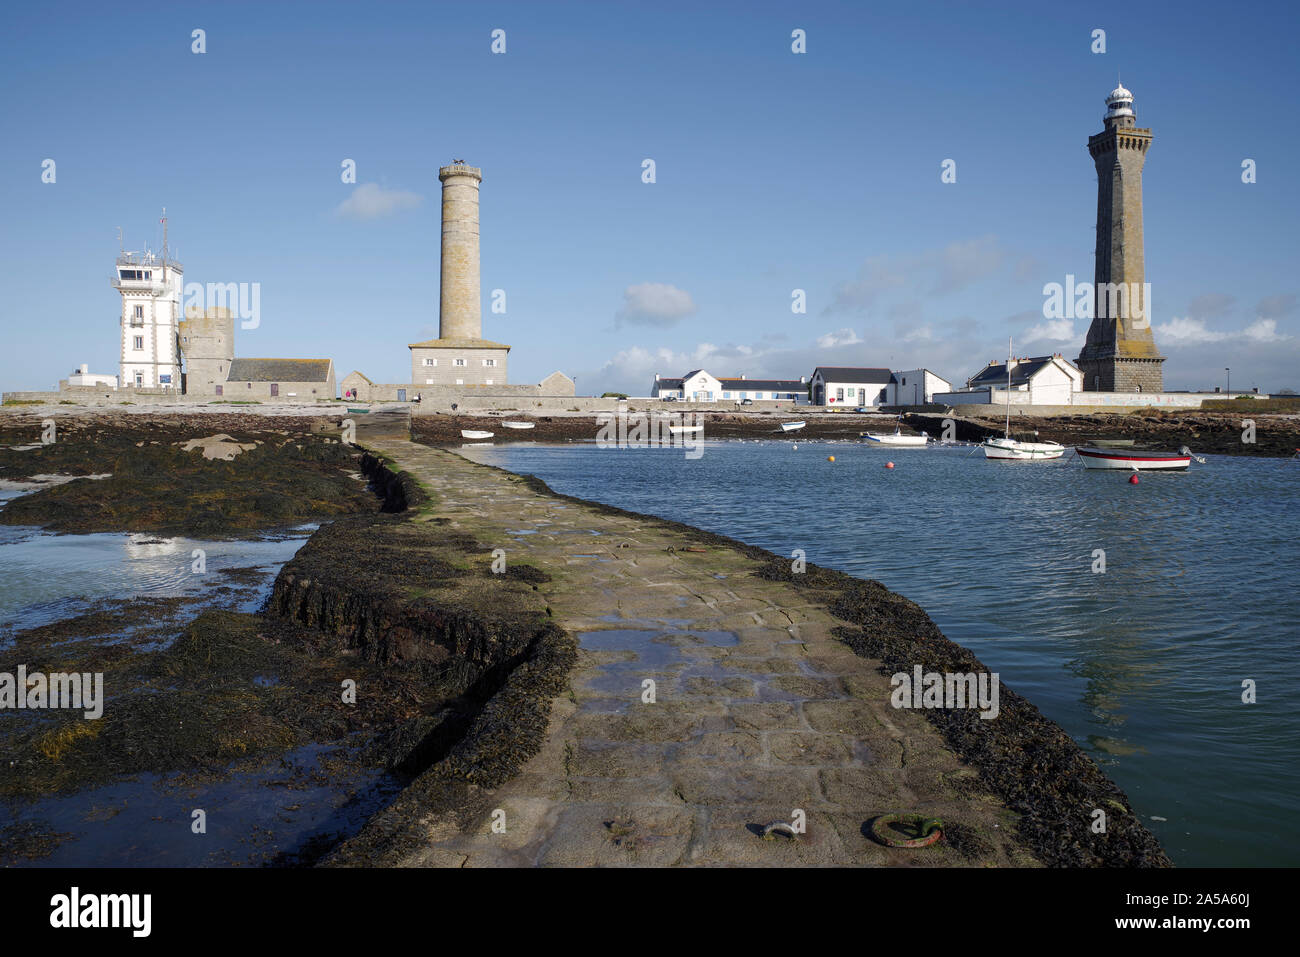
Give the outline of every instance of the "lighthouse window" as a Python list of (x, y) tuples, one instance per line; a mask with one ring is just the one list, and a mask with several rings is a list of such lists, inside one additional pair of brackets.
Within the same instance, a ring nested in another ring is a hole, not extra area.
[(134, 339), (134, 343), (133, 348), (137, 350), (143, 350), (143, 336), (135, 336)]
[(488, 359), (484, 359), (483, 362), (484, 366), (491, 367), (495, 367), (495, 359), (490, 358)]
[(463, 358), (455, 358), (454, 361), (454, 365), (458, 367), (462, 367), (466, 365), (466, 360)]

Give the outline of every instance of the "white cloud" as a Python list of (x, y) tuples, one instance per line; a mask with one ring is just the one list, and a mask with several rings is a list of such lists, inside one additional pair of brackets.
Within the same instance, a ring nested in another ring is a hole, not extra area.
[(629, 286), (624, 292), (624, 304), (616, 315), (616, 324), (628, 323), (667, 327), (696, 312), (696, 306), (689, 293), (669, 284), (659, 283), (643, 283)]
[(1076, 339), (1076, 335), (1073, 321), (1069, 319), (1059, 319), (1046, 321), (1033, 326), (1021, 336), (1021, 340), (1026, 344), (1039, 341), (1068, 342)]
[(1291, 336), (1277, 333), (1277, 322), (1273, 319), (1258, 319), (1242, 330), (1218, 331), (1208, 329), (1205, 320), (1173, 317), (1169, 322), (1156, 327), (1157, 341), (1176, 347), (1235, 340), (1256, 343), (1272, 343), (1290, 340)]
[(1277, 333), (1277, 322), (1272, 319), (1260, 319), (1245, 328), (1242, 332), (1244, 337), (1255, 342), (1267, 343), (1284, 341), (1293, 337)]
[(335, 215), (344, 218), (367, 220), (385, 217), (400, 211), (418, 206), (424, 197), (412, 192), (385, 188), (375, 183), (365, 183), (357, 186), (348, 197), (335, 210)]
[(824, 349), (861, 343), (863, 340), (859, 338), (853, 329), (844, 328), (834, 332), (827, 333), (817, 338), (817, 345)]
[(1171, 317), (1170, 321), (1156, 327), (1157, 341), (1174, 347), (1221, 341), (1229, 337), (1227, 333), (1215, 332), (1208, 329), (1205, 320), (1201, 319)]

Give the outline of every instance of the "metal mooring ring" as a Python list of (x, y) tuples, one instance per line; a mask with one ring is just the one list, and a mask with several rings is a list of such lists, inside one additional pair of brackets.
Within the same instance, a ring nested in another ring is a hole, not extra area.
[[(886, 846), (905, 848), (919, 848), (931, 846), (941, 839), (943, 822), (937, 818), (928, 818), (923, 815), (896, 813), (878, 816), (871, 824), (871, 833), (875, 839)], [(903, 825), (918, 836), (914, 838), (902, 838), (896, 837), (888, 831), (888, 827), (893, 824)]]
[(783, 821), (777, 821), (769, 824), (764, 827), (761, 835), (764, 840), (771, 840), (775, 834), (779, 833), (783, 834), (793, 840), (798, 836), (793, 827), (790, 823)]

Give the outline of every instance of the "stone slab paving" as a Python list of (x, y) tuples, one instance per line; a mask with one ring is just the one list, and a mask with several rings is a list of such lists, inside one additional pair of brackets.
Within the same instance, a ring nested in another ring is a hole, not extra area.
[[(535, 493), (517, 476), (470, 462), (457, 454), (397, 439), (379, 438), (366, 442), (430, 489), (436, 506), (417, 520), (443, 519), (514, 562), (535, 566), (552, 576), (540, 589), (557, 623), (580, 639), (570, 692), (554, 702), (547, 742), (516, 777), (488, 795), (489, 806), (505, 813), (503, 834), (489, 815), (467, 830), (446, 819), (429, 819), (427, 845), (412, 847), (404, 863), (411, 866), (932, 865), (980, 866), (1035, 863), (1013, 834), (1016, 816), (985, 789), (921, 714), (889, 705), (889, 680), (830, 634), (839, 621), (792, 586), (755, 577), (756, 561), (725, 547), (686, 552), (679, 532), (653, 522), (616, 515)], [(885, 848), (865, 835), (868, 820), (897, 810), (941, 817), (965, 837), (920, 850)], [(758, 833), (766, 823), (793, 820), (797, 808), (806, 814), (806, 834), (763, 840)], [(647, 702), (646, 680), (654, 681), (654, 703)]]

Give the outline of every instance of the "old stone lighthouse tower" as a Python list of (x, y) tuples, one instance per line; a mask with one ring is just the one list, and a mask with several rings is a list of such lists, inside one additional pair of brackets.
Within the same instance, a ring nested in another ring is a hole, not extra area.
[(442, 214), (439, 338), (409, 345), (412, 358), (412, 381), (413, 385), (483, 386), (504, 385), (507, 381), (507, 358), (510, 346), (483, 339), (480, 282), (479, 189), (482, 178), (480, 169), (456, 160), (438, 171), (442, 186)]
[(1150, 307), (1144, 281), (1142, 170), (1152, 136), (1150, 129), (1136, 127), (1132, 93), (1120, 85), (1108, 95), (1103, 131), (1090, 137), (1087, 146), (1096, 166), (1098, 185), (1093, 319), (1077, 364), (1084, 374), (1084, 391), (1163, 391), (1162, 356), (1158, 354), (1152, 334)]

